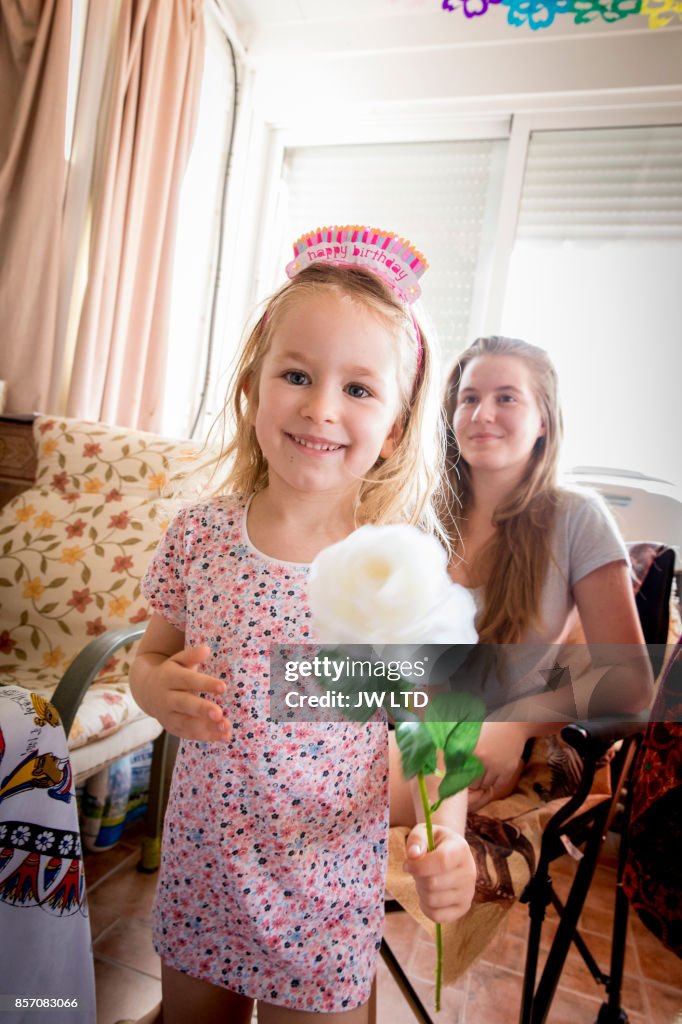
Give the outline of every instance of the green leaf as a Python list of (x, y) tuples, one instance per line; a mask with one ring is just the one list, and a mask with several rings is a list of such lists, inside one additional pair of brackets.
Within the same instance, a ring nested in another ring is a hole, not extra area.
[(21, 612), (19, 623), (20, 626), (23, 626), (27, 624), (29, 616), (27, 611), (25, 610)]
[(95, 544), (94, 547), (94, 551), (97, 556), (102, 557), (104, 556), (105, 552), (103, 546), (99, 544)]
[(88, 566), (83, 566), (81, 574), (82, 583), (83, 582), (87, 584), (91, 577), (91, 571)]
[(436, 770), (437, 764), (437, 750), (429, 731), (423, 722), (398, 722), (395, 729), (396, 738), (401, 755), (404, 778), (411, 778), (419, 773), (430, 774)]
[(67, 581), (67, 577), (60, 577), (50, 581), (50, 582), (46, 584), (46, 589), (50, 589), (62, 587)]
[(453, 723), (437, 721), (433, 722), (424, 721), (424, 726), (431, 738), (437, 750), (443, 750), (450, 732), (454, 728)]
[(444, 748), (444, 752), (446, 764), (449, 756), (457, 751), (463, 751), (467, 753), (472, 753), (479, 738), (482, 722), (469, 722), (463, 721), (455, 725), (448, 737)]
[(7, 541), (6, 541), (3, 547), (3, 554), (6, 555), (11, 549), (13, 545), (13, 540), (11, 539)]
[(43, 574), (47, 572), (48, 568), (48, 564), (47, 559), (43, 556), (41, 556), (40, 563), (40, 570)]
[(25, 651), (19, 648), (15, 648), (13, 654), (19, 659), (23, 661), (27, 661), (27, 655)]
[(440, 801), (465, 789), (477, 778), (482, 775), (484, 770), (483, 765), (477, 756), (463, 751), (459, 751), (450, 757), (446, 772), (439, 786), (438, 793)]
[(31, 644), (34, 649), (38, 649), (40, 642), (40, 637), (38, 631), (34, 628), (31, 632), (30, 640)]
[(50, 602), (45, 605), (37, 610), (40, 615), (47, 615), (54, 610), (57, 606), (57, 602)]
[(62, 631), (66, 634), (71, 635), (72, 633), (71, 629), (65, 622), (58, 618), (57, 624)]
[(424, 713), (424, 723), (437, 749), (445, 751), (450, 736), (453, 730), (457, 728), (460, 722), (475, 714), (481, 721), (484, 716), (484, 707), (480, 701), (465, 694), (447, 692), (433, 695), (430, 699)]
[(466, 721), (481, 723), (486, 717), (486, 708), (482, 701), (473, 695), (457, 692), (447, 692), (437, 694), (431, 698), (425, 711), (425, 721), (454, 724)]

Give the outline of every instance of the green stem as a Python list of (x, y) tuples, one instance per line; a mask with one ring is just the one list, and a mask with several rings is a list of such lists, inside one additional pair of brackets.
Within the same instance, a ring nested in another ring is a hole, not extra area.
[[(432, 852), (435, 848), (433, 836), (433, 828), (430, 802), (423, 773), (418, 773), (417, 776), (425, 819), (428, 850)], [(436, 1012), (440, 1012), (441, 1004), (442, 972), (443, 960), (442, 931), (440, 924), (436, 924), (436, 950), (437, 956), (435, 1006)]]

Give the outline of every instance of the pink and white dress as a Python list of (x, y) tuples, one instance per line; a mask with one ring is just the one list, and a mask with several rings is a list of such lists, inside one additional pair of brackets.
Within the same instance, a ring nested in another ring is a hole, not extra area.
[(323, 1013), (353, 1009), (368, 1000), (382, 934), (388, 822), (388, 770), (386, 724), (276, 723), (269, 720), (269, 649), (272, 644), (311, 642), (305, 589), (308, 566), (275, 560), (257, 551), (247, 538), (245, 499), (228, 497), (182, 511), (171, 523), (141, 586), (153, 609), (185, 635), (186, 645), (209, 644), (213, 654), (201, 670), (227, 681), (227, 693), (219, 699), (235, 729), (231, 743), (181, 741), (165, 821), (161, 869), (154, 911), (154, 937), (157, 950), (167, 966), (244, 995), (290, 1008)]

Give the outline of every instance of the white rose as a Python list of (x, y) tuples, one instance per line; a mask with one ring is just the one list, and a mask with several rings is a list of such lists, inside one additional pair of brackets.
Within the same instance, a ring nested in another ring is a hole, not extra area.
[(312, 563), (309, 578), (309, 600), (313, 621), (313, 633), (317, 641), (326, 644), (473, 644), (478, 640), (473, 621), (476, 611), (473, 599), (467, 590), (452, 582), (447, 572), (447, 553), (435, 538), (410, 525), (367, 526), (355, 531), (342, 541), (323, 550)]

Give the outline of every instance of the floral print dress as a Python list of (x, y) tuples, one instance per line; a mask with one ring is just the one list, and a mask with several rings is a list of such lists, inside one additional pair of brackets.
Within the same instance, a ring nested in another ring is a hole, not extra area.
[(234, 729), (230, 743), (181, 741), (165, 821), (161, 870), (154, 911), (154, 935), (157, 951), (169, 967), (253, 998), (295, 1009), (325, 1013), (354, 1009), (368, 1000), (382, 934), (388, 822), (388, 770), (386, 724), (276, 723), (269, 720), (269, 645), (311, 641), (305, 591), (308, 566), (275, 560), (255, 550), (246, 533), (247, 502), (231, 496), (182, 511), (171, 524), (143, 581), (143, 590), (154, 610), (184, 634), (187, 646), (207, 643), (213, 653), (201, 670), (226, 680), (227, 692), (219, 698)]

